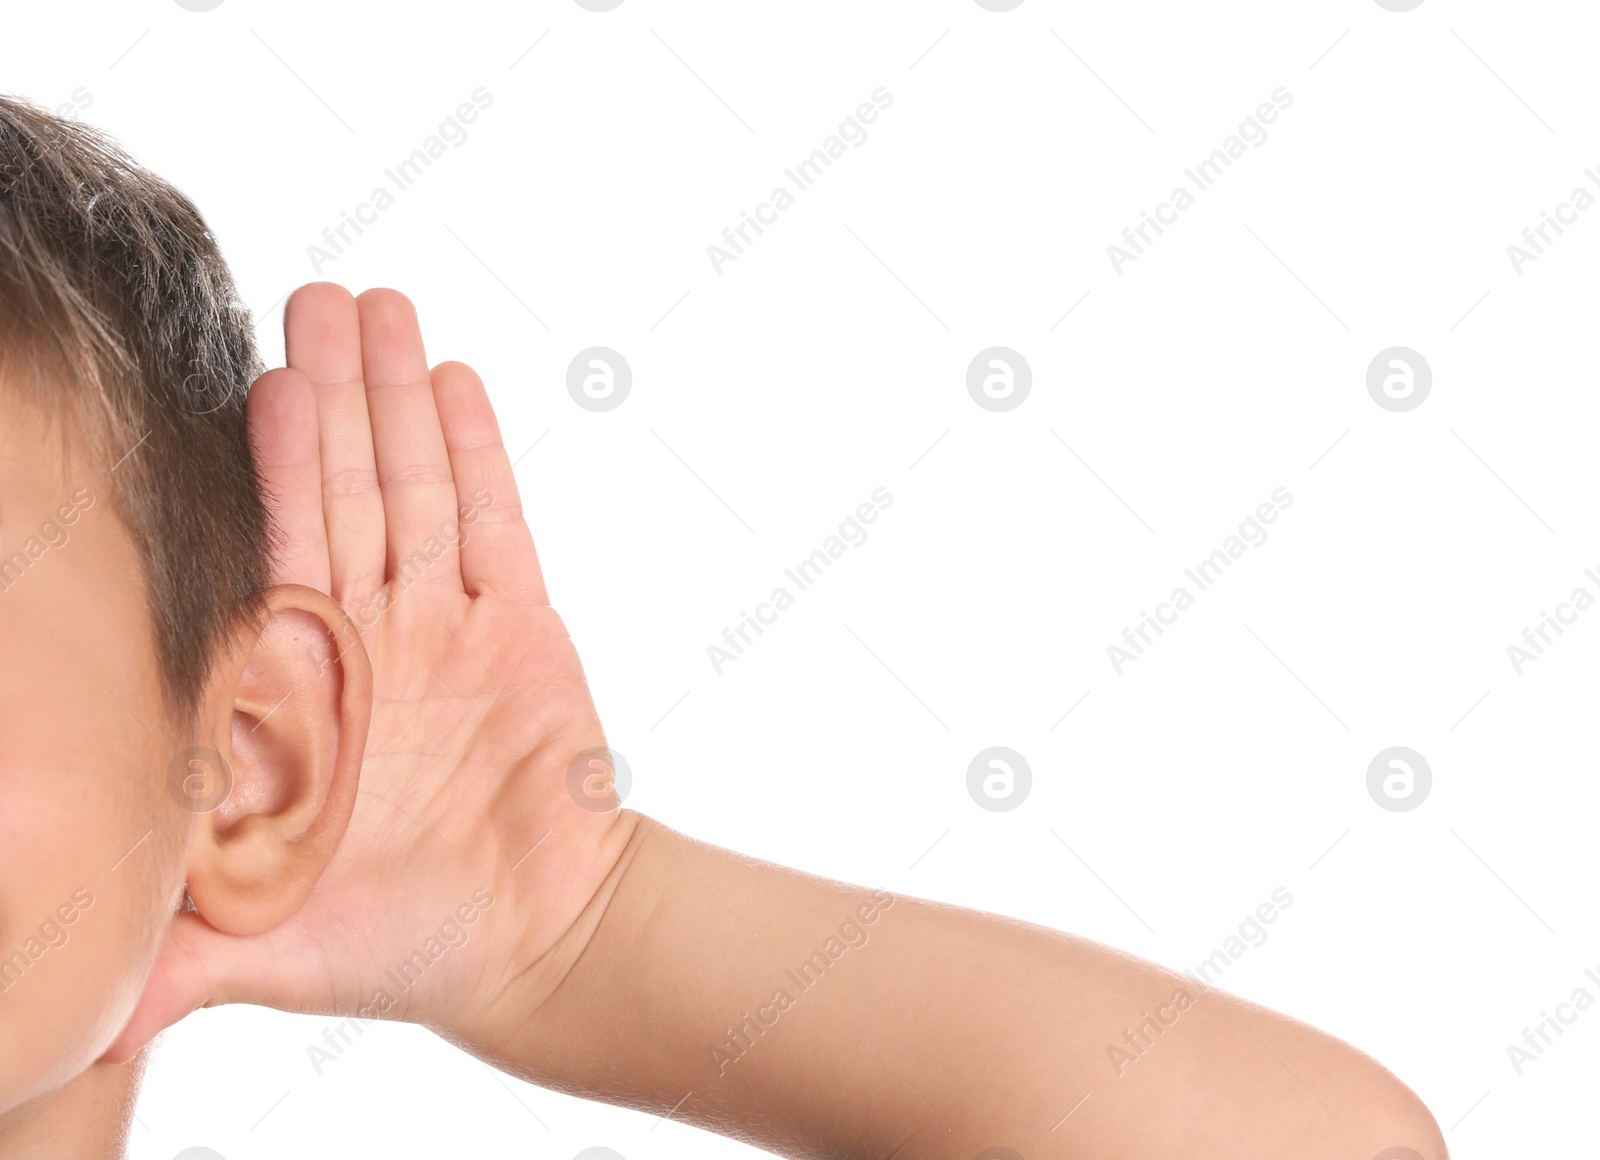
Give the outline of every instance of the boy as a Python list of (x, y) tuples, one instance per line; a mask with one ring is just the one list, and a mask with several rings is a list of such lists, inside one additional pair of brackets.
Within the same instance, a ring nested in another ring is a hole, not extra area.
[[(488, 397), (472, 370), (455, 362), (428, 368), (413, 309), (398, 293), (310, 285), (289, 299), (285, 321), (289, 367), (259, 376), (249, 323), (205, 224), (187, 201), (92, 132), (15, 101), (0, 101), (0, 728), (0, 787), (0, 1044), (0, 1154), (94, 1155), (120, 1152), (146, 1043), (197, 1005), (230, 1002), (420, 1023), (495, 1066), (540, 1084), (693, 1122), (789, 1156), (941, 1157), (1081, 1155), (1445, 1159), (1438, 1127), (1412, 1094), (1372, 1060), (1307, 1027), (1108, 948), (1015, 921), (822, 880), (705, 845), (618, 806), (609, 754), (574, 645), (550, 605)], [(1119, 1041), (1141, 1061), (1126, 1073), (1112, 1063)]]

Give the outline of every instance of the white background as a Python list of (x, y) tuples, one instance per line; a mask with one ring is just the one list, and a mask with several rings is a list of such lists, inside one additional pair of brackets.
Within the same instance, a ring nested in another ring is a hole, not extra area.
[[(1585, 5), (1431, 1), (1400, 15), (1368, 1), (1090, 5), (1034, 0), (1001, 15), (964, 0), (871, 5), (626, 2), (602, 15), (565, 0), (438, 5), (231, 0), (201, 15), (164, 0), (14, 6), (0, 48), (5, 86), (103, 126), (194, 198), (215, 226), (276, 362), (283, 296), (319, 274), (306, 250), (481, 85), (494, 101), (454, 147), (319, 276), (411, 294), (435, 360), (464, 358), (482, 371), (518, 464), (554, 600), (580, 646), (612, 741), (636, 773), (630, 804), (705, 839), (831, 876), (1022, 917), (1092, 937), (1180, 969), (1195, 967), (1279, 886), (1295, 901), (1221, 984), (1347, 1038), (1399, 1073), (1432, 1107), (1458, 1160), (1530, 1154), (1591, 1141), (1600, 1012), (1588, 1012), (1519, 1076), (1505, 1050), (1600, 967), (1594, 864), (1597, 611), (1588, 612), (1519, 676), (1505, 650), (1597, 567), (1593, 315), (1600, 212), (1586, 213), (1519, 275), (1505, 252), (1597, 166), (1593, 25)], [(318, 1077), (305, 1050), (332, 1021), (243, 1008), (199, 1013), (166, 1036), (139, 1106), (132, 1155), (163, 1160), (200, 1143), (228, 1156), (571, 1155), (604, 1144), (632, 1160), (752, 1154), (678, 1123), (558, 1096), (503, 1077), (412, 1027), (376, 1027)], [(879, 486), (895, 501), (836, 565), (720, 676), (705, 650)], [(1269, 532), (1119, 677), (1105, 651), (1279, 486), (1295, 497)], [(1138, 261), (1116, 273), (1105, 251), (1281, 85), (1294, 104)], [(893, 107), (736, 261), (716, 273), (705, 251), (881, 85)], [(580, 410), (564, 389), (567, 363), (591, 344), (620, 350), (634, 371), (631, 397), (608, 414)], [(967, 362), (993, 344), (1016, 348), (1033, 368), (1032, 395), (1006, 414), (980, 409), (964, 387)], [(1365, 389), (1367, 363), (1393, 344), (1416, 348), (1433, 368), (1432, 395), (1408, 414), (1380, 409)], [(992, 744), (1022, 752), (1035, 780), (1020, 809), (981, 811), (964, 787), (968, 761)], [(1435, 783), (1414, 812), (1380, 810), (1365, 788), (1368, 761), (1393, 744), (1425, 755)]]

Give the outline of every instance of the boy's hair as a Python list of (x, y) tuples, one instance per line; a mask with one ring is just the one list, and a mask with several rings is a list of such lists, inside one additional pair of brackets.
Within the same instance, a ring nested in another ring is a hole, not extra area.
[(250, 314), (242, 307), (215, 238), (192, 203), (165, 181), (140, 167), (107, 136), (20, 100), (0, 96), (0, 380), (63, 419), (63, 430), (89, 447), (139, 555), (171, 722), (183, 729), (191, 724), (218, 649), (237, 618), (259, 614), (258, 594), (269, 582), (273, 536), (245, 427), (245, 399), (261, 369)]

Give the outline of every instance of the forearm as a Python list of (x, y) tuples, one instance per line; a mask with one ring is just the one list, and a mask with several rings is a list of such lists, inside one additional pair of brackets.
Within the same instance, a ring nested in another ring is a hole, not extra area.
[(465, 1041), (476, 1053), (534, 1082), (692, 1122), (790, 1156), (971, 1156), (999, 1144), (1034, 1155), (1313, 1157), (1367, 1160), (1386, 1147), (1409, 1146), (1428, 1160), (1444, 1160), (1432, 1120), (1405, 1088), (1365, 1056), (1302, 1025), (1099, 945), (1020, 922), (823, 880), (719, 850), (641, 818), (616, 872), (568, 941)]

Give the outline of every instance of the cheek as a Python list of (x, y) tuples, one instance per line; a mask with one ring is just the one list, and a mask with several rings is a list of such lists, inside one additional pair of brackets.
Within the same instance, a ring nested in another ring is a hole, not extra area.
[[(102, 764), (100, 781), (80, 774), (20, 768), (13, 753), (0, 770), (0, 790), (7, 797), (5, 840), (0, 842), (0, 966), (0, 1115), (26, 1098), (54, 1090), (72, 1078), (104, 1050), (130, 1017), (148, 977), (182, 882), (182, 856), (187, 829), (178, 807), (149, 791), (157, 784), (125, 761)], [(95, 755), (67, 750), (56, 755), (88, 766)], [(129, 792), (142, 784), (146, 793)]]
[(159, 726), (159, 704), (138, 682), (137, 667), (123, 664), (117, 648), (96, 649), (96, 636), (80, 618), (39, 620), (68, 640), (77, 658), (45, 630), (13, 620), (4, 625), (6, 640), (29, 662), (0, 677), (0, 909), (0, 1115), (25, 1099), (58, 1089), (103, 1052), (130, 1016), (146, 981), (182, 882), (183, 857), (191, 820), (167, 795), (165, 774), (171, 738), (142, 726), (133, 713)]
[[(57, 1089), (99, 1056), (125, 1025), (144, 987), (181, 886), (183, 859), (193, 818), (168, 796), (166, 769), (181, 747), (169, 733), (137, 557), (115, 521), (98, 506), (79, 521), (68, 544), (48, 554), (0, 599), (0, 872), (0, 1115), (25, 1099)], [(38, 526), (56, 497), (25, 514), (21, 484), (6, 499), (5, 517)]]

